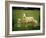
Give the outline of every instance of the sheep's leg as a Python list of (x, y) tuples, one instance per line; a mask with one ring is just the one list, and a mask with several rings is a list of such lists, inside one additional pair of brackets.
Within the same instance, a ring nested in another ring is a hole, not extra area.
[(27, 23), (24, 24), (26, 24), (25, 27), (27, 27)]

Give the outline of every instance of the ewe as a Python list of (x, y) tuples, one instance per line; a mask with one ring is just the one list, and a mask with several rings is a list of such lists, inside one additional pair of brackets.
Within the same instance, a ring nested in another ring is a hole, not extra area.
[(23, 17), (21, 21), (27, 23), (29, 23), (33, 22), (37, 24), (37, 20), (34, 19), (34, 17), (27, 17), (25, 13), (24, 12)]

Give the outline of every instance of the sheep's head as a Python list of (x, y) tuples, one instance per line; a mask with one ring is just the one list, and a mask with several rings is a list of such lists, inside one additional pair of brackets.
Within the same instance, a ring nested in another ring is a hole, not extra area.
[(23, 18), (27, 17), (26, 16), (25, 12), (23, 15)]

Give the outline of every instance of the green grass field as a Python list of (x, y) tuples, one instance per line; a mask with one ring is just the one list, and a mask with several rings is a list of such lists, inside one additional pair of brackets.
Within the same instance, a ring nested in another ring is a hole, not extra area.
[[(18, 9), (14, 9), (12, 12), (12, 31), (16, 31), (29, 30), (40, 30), (40, 10), (35, 9), (33, 10), (28, 10), (20, 9), (22, 10)], [(23, 15), (25, 12), (26, 16), (34, 17), (38, 22), (38, 24), (36, 24), (36, 27), (32, 28), (32, 24), (31, 23), (27, 24), (17, 24), (17, 19), (19, 18), (23, 18)], [(26, 26), (27, 26), (27, 27), (26, 28)]]

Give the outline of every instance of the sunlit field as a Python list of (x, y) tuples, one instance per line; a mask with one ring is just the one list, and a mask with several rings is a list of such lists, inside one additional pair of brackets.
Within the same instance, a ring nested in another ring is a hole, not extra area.
[[(17, 7), (13, 7), (12, 10), (12, 31), (17, 31), (30, 30), (40, 30), (40, 8), (29, 8)], [(23, 23), (20, 21), (20, 23), (16, 23), (18, 22), (18, 19), (22, 19), (24, 16), (25, 13), (26, 17), (33, 17), (36, 21), (37, 19), (37, 23), (35, 24), (32, 22), (28, 23), (30, 22), (25, 23), (27, 22)], [(33, 25), (34, 25), (34, 26), (33, 27)]]

